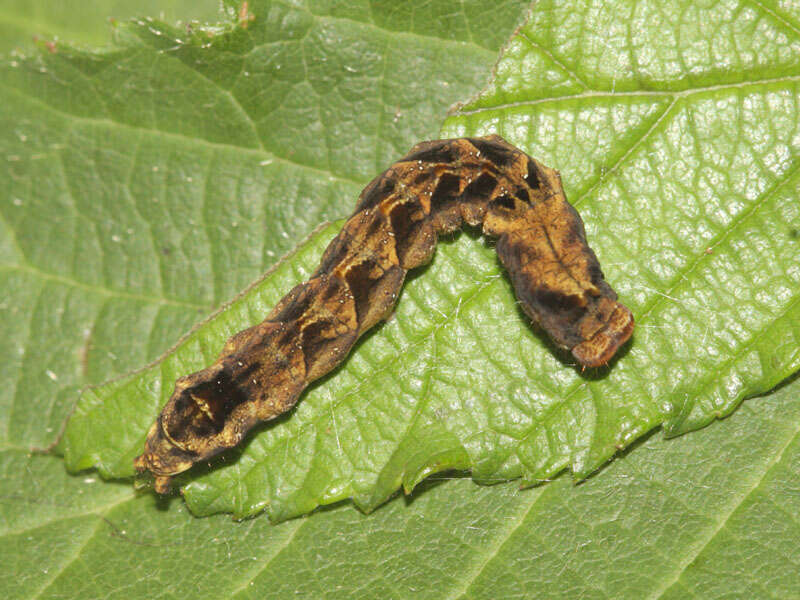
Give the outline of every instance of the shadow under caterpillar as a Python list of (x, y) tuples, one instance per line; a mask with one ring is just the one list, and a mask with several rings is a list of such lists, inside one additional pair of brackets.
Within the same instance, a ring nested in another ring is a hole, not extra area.
[(580, 216), (565, 198), (559, 174), (495, 135), (481, 138), (464, 138), (423, 142), (373, 180), (362, 192), (355, 211), (327, 248), (314, 275), (285, 296), (263, 322), (232, 336), (213, 365), (177, 380), (173, 394), (148, 432), (144, 452), (134, 460), (136, 469), (153, 473), (157, 492), (167, 493), (171, 477), (241, 442), (251, 427), (290, 411), (307, 385), (341, 364), (360, 335), (391, 314), (407, 272), (432, 260), (438, 235), (452, 232), (465, 224), (482, 227), (483, 234), (497, 238), (496, 250), (511, 279), (517, 298), (525, 313), (545, 330), (556, 345), (567, 350), (585, 367), (604, 366), (633, 333), (633, 317), (604, 279), (595, 254), (588, 245)]

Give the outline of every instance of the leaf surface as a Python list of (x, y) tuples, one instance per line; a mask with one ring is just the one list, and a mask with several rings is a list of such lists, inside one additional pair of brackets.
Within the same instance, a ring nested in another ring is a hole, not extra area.
[[(184, 480), (184, 497), (196, 515), (228, 510), (241, 518), (265, 510), (277, 521), (350, 497), (364, 510), (372, 510), (402, 486), (407, 492), (429, 474), (450, 469), (469, 470), (480, 483), (521, 477), (525, 485), (550, 479), (566, 468), (583, 478), (639, 437), (663, 423), (667, 434), (684, 433), (730, 413), (745, 396), (766, 392), (800, 366), (800, 265), (792, 224), (799, 220), (797, 161), (799, 139), (795, 63), (780, 52), (787, 44), (777, 23), (760, 19), (765, 45), (757, 59), (774, 56), (767, 82), (752, 74), (758, 65), (743, 61), (738, 72), (720, 72), (711, 54), (694, 56), (692, 72), (673, 72), (680, 63), (632, 51), (628, 38), (605, 40), (600, 56), (591, 57), (600, 39), (590, 31), (569, 54), (561, 46), (575, 41), (548, 28), (552, 19), (569, 25), (572, 11), (542, 3), (505, 51), (492, 87), (446, 120), (443, 136), (498, 133), (561, 171), (570, 198), (583, 214), (590, 240), (611, 282), (638, 322), (634, 342), (611, 367), (584, 374), (547, 344), (522, 316), (490, 245), (465, 234), (441, 244), (433, 263), (408, 282), (392, 319), (361, 342), (340, 370), (310, 388), (295, 411), (251, 437), (243, 451), (235, 451), (203, 473), (191, 472)], [(132, 458), (141, 451), (144, 435), (180, 376), (209, 364), (230, 335), (259, 321), (288, 289), (311, 275), (336, 227), (320, 232), (232, 306), (195, 331), (175, 352), (145, 371), (84, 395), (66, 433), (65, 450), (70, 469), (97, 466), (106, 477), (132, 476)], [(503, 77), (533, 63), (538, 74), (561, 71), (564, 87), (549, 97)], [(717, 22), (720, 44), (739, 29), (719, 4), (696, 15), (698, 22)], [(651, 53), (659, 48), (658, 23), (642, 7), (634, 16)], [(681, 36), (687, 46), (691, 50), (692, 31)]]
[(445, 109), (485, 81), (499, 45), (521, 15), (512, 2), (486, 22), (495, 28), (477, 44), (467, 41), (469, 24), (483, 15), (477, 3), (453, 11), (456, 22), (435, 37), (405, 16), (390, 7), (370, 12), (365, 5), (341, 15), (337, 6), (314, 5), (318, 14), (301, 4), (249, 2), (251, 21), (239, 22), (237, 6), (229, 5), (236, 18), (225, 26), (188, 31), (145, 18), (118, 26), (119, 48), (101, 54), (64, 48), (6, 60), (0, 68), (0, 133), (0, 176), (6, 184), (0, 190), (0, 277), (9, 309), (0, 313), (4, 333), (1, 373), (9, 383), (0, 390), (0, 417), (7, 425), (0, 438), (18, 446), (44, 446), (53, 441), (81, 386), (111, 379), (157, 358), (195, 324), (258, 277), (323, 221), (347, 214), (357, 193), (377, 168), (418, 138), (435, 136)]
[(107, 44), (111, 39), (109, 21), (123, 20), (144, 15), (156, 15), (168, 22), (180, 20), (184, 22), (199, 21), (213, 22), (218, 20), (220, 3), (216, 0), (137, 0), (133, 2), (120, 0), (82, 0), (78, 2), (64, 2), (60, 0), (0, 0), (0, 52), (5, 53), (30, 46), (35, 39), (60, 42), (99, 45)]
[[(274, 526), (264, 518), (235, 523), (225, 514), (196, 520), (178, 497), (165, 502), (132, 491), (130, 483), (101, 482), (92, 472), (67, 476), (59, 457), (30, 455), (29, 446), (49, 444), (82, 385), (119, 375), (156, 357), (184, 331), (251, 281), (321, 221), (348, 213), (364, 180), (382, 168), (421, 137), (433, 137), (444, 106), (478, 88), (494, 51), (520, 14), (509, 4), (418, 3), (408, 14), (390, 4), (314, 5), (313, 23), (381, 34), (367, 42), (439, 38), (457, 61), (430, 51), (388, 87), (375, 85), (371, 71), (356, 94), (386, 108), (378, 120), (348, 98), (335, 105), (358, 133), (348, 140), (349, 160), (295, 164), (271, 145), (248, 150), (248, 129), (231, 101), (247, 104), (247, 92), (226, 97), (214, 85), (236, 81), (236, 50), (243, 37), (296, 40), (306, 34), (288, 17), (270, 29), (257, 18), (274, 5), (250, 2), (257, 19), (246, 30), (216, 31), (210, 48), (174, 50), (148, 28), (167, 32), (160, 23), (121, 28), (123, 46), (110, 56), (68, 52), (20, 61), (0, 74), (0, 179), (0, 250), (2, 274), (0, 421), (0, 540), (0, 586), (10, 598), (161, 597), (528, 597), (532, 590), (545, 597), (797, 597), (798, 438), (798, 383), (746, 404), (730, 418), (675, 441), (647, 435), (596, 476), (575, 487), (564, 477), (544, 486), (519, 492), (514, 483), (482, 488), (465, 479), (430, 478), (406, 499), (395, 499), (368, 517), (346, 508), (324, 510)], [(723, 240), (694, 267), (701, 273), (726, 239), (766, 252), (775, 251), (758, 233), (790, 245), (797, 227), (796, 202), (760, 224), (752, 217), (775, 199), (722, 194), (775, 173), (775, 189), (789, 190), (795, 157), (793, 102), (800, 20), (787, 3), (712, 2), (695, 9), (694, 2), (577, 4), (568, 13), (541, 1), (530, 25), (507, 47), (490, 89), (446, 122), (444, 132), (481, 131), (490, 124), (562, 170), (570, 199), (577, 201), (608, 276), (630, 304), (648, 292), (622, 286), (645, 273), (633, 254), (614, 260), (625, 247), (601, 236), (604, 226), (620, 227), (619, 203), (654, 197), (635, 185), (663, 186), (667, 199), (688, 210), (686, 237), (706, 232), (698, 198), (716, 202), (709, 214), (722, 220)], [(514, 358), (525, 385), (503, 391), (515, 402), (482, 397), (496, 412), (463, 411), (459, 399), (474, 400), (479, 391), (455, 389), (456, 402), (435, 423), (485, 419), (495, 439), (513, 438), (539, 407), (531, 402), (529, 369), (564, 386), (563, 373), (585, 382), (546, 347), (517, 313), (490, 246), (465, 234), (441, 246), (435, 263), (411, 282), (398, 307), (407, 311), (369, 337), (344, 368), (309, 394), (285, 426), (300, 418), (305, 405), (332, 406), (322, 391), (339, 377), (348, 386), (379, 350), (397, 358), (392, 342), (416, 332), (389, 328), (428, 320), (438, 359), (421, 343), (422, 378), (434, 383), (461, 359), (443, 345), (468, 276), (484, 277), (472, 287), (505, 298), (469, 313), (478, 327), (489, 314), (490, 351), (521, 334), (535, 354)], [(760, 375), (722, 392), (732, 405), (792, 365), (792, 293), (757, 282), (773, 263), (758, 271), (731, 270), (739, 289), (749, 291), (755, 274), (758, 311), (745, 302), (740, 327), (725, 338), (737, 349), (758, 330), (757, 356), (767, 356)], [(419, 473), (464, 460), (449, 429), (438, 427), (393, 448), (385, 422), (354, 418), (345, 397), (334, 412), (338, 433), (318, 439), (344, 441), (377, 430), (379, 445), (395, 449), (379, 474)], [(257, 499), (246, 487), (260, 467), (255, 443), (273, 431), (256, 436), (244, 454), (193, 480), (194, 510), (258, 510)], [(88, 438), (73, 448), (101, 454), (113, 468), (136, 433), (89, 410), (81, 419)], [(251, 309), (255, 321), (271, 299), (268, 278), (170, 356), (212, 357), (215, 327)], [(663, 174), (629, 182), (639, 147), (660, 169), (677, 164), (652, 140), (669, 123), (673, 146), (704, 141), (688, 160), (689, 183)], [(325, 229), (274, 272), (271, 277), (303, 277), (332, 229)], [(625, 403), (683, 384), (692, 398), (715, 397), (712, 385), (691, 390), (682, 372), (664, 382), (657, 370)], [(694, 129), (725, 103), (716, 94), (727, 90), (737, 102), (740, 132), (723, 115), (697, 139)], [(652, 248), (632, 235), (623, 238), (659, 275), (676, 265), (651, 261), (665, 239), (654, 234)], [(691, 171), (691, 162), (714, 155), (712, 142), (729, 151), (735, 167)], [(330, 59), (342, 77), (320, 96), (330, 101), (354, 84), (343, 62)], [(271, 514), (279, 519), (317, 500), (292, 494)], [(390, 387), (413, 386), (419, 373), (380, 373)], [(208, 61), (199, 84), (179, 68), (194, 57)], [(398, 89), (420, 85), (399, 115), (393, 103)], [(321, 112), (307, 119), (324, 133), (338, 124)], [(338, 429), (340, 414), (367, 426), (364, 433)], [(336, 136), (311, 136), (303, 147), (317, 152)], [(797, 278), (796, 261), (783, 255), (780, 277)], [(651, 230), (671, 229), (681, 220), (666, 212)], [(276, 19), (308, 12), (293, 3), (272, 13)], [(647, 208), (634, 203), (628, 234)], [(304, 123), (299, 119), (286, 132), (287, 148)], [(120, 449), (108, 444), (109, 423), (120, 435)], [(691, 108), (700, 99), (714, 101), (709, 112)], [(741, 239), (722, 208), (739, 217)], [(122, 381), (85, 396), (83, 407), (91, 400)], [(614, 368), (634, 359), (635, 344)], [(276, 71), (306, 68), (301, 59)], [(698, 361), (688, 377), (710, 368)], [(476, 339), (472, 326), (456, 339)], [(332, 481), (325, 473), (311, 487)]]
[(179, 497), (161, 503), (151, 494), (135, 494), (128, 483), (105, 483), (93, 475), (67, 476), (60, 458), (6, 451), (0, 459), (0, 474), (20, 487), (0, 500), (0, 556), (7, 568), (0, 570), (0, 586), (10, 598), (288, 598), (487, 598), (528, 598), (532, 590), (546, 598), (684, 598), (797, 597), (800, 593), (797, 575), (799, 524), (792, 516), (800, 511), (797, 476), (800, 471), (800, 384), (796, 381), (769, 396), (748, 401), (733, 416), (690, 435), (668, 440), (659, 435), (648, 436), (625, 456), (577, 487), (564, 477), (544, 486), (520, 491), (514, 483), (478, 487), (467, 478), (429, 478), (409, 497), (396, 497), (368, 516), (344, 506), (273, 525), (263, 517), (234, 523), (227, 514), (195, 519)]

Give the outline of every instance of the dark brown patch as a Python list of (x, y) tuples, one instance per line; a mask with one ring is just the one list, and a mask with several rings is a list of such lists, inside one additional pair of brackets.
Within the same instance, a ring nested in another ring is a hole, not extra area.
[(406, 202), (394, 206), (389, 216), (391, 228), (394, 233), (395, 249), (401, 265), (405, 264), (410, 253), (414, 253), (419, 250), (420, 246), (426, 244), (427, 240), (432, 233), (431, 224), (426, 220), (421, 207), (417, 202)]
[(583, 303), (580, 297), (573, 295), (569, 295), (546, 288), (537, 288), (533, 294), (537, 303), (547, 310), (562, 313), (571, 311), (577, 308), (583, 310)]
[(215, 435), (221, 432), (227, 419), (235, 407), (247, 400), (246, 396), (233, 380), (229, 372), (222, 370), (213, 379), (200, 382), (188, 388), (180, 394), (175, 404), (175, 409), (171, 416), (176, 417), (168, 420), (165, 425), (170, 436), (177, 441), (190, 444), (194, 439)]
[(426, 163), (452, 163), (457, 157), (457, 153), (452, 145), (447, 140), (446, 142), (433, 144), (429, 147), (421, 149), (406, 156), (403, 160), (408, 162), (415, 161), (420, 161)]
[(507, 194), (503, 194), (495, 198), (491, 203), (491, 207), (498, 207), (513, 211), (516, 207), (516, 200), (511, 196)]
[(604, 281), (604, 276), (598, 262), (594, 261), (589, 266), (589, 273), (592, 283), (596, 286)]
[(327, 373), (341, 362), (356, 338), (356, 331), (349, 331), (343, 334), (337, 333), (337, 323), (333, 320), (319, 320), (305, 324), (301, 331), (301, 345), (303, 349), (306, 373), (309, 379), (316, 379)]
[(450, 173), (444, 173), (440, 178), (430, 200), (431, 204), (431, 212), (433, 213), (450, 206), (456, 204), (459, 191), (461, 178)]
[(363, 321), (369, 309), (371, 301), (370, 298), (375, 282), (378, 277), (373, 277), (376, 270), (380, 271), (379, 277), (383, 275), (384, 271), (378, 267), (377, 260), (371, 259), (367, 259), (362, 262), (351, 266), (347, 271), (345, 276), (348, 287), (353, 296), (356, 306), (356, 310), (359, 322)]
[(287, 322), (297, 320), (307, 312), (309, 307), (314, 300), (314, 295), (313, 284), (309, 283), (299, 284), (286, 296), (291, 299), (286, 303), (282, 310), (271, 317), (274, 322)]
[(468, 184), (461, 197), (467, 202), (479, 199), (486, 201), (491, 193), (497, 187), (497, 179), (488, 173), (483, 173)]
[(478, 138), (468, 138), (468, 141), (488, 160), (501, 169), (508, 168), (513, 162), (515, 157), (513, 151), (496, 142)]
[(325, 353), (327, 348), (336, 338), (333, 325), (330, 320), (324, 321), (323, 320), (306, 323), (301, 331), (302, 343), (306, 365), (306, 371), (310, 370), (319, 359), (321, 355)]
[(396, 186), (396, 182), (388, 172), (374, 179), (362, 193), (359, 201), (357, 205), (357, 211), (376, 207), (382, 201), (393, 192)]
[(527, 172), (525, 178), (528, 185), (533, 189), (537, 189), (540, 187), (541, 183), (540, 177), (535, 163), (532, 159), (528, 158), (527, 163)]
[(391, 309), (402, 285), (405, 275), (405, 270), (397, 266), (393, 266), (386, 269), (381, 268), (374, 260), (369, 259), (350, 267), (345, 275), (346, 281), (355, 302), (359, 326), (359, 331), (369, 328), (382, 319)]

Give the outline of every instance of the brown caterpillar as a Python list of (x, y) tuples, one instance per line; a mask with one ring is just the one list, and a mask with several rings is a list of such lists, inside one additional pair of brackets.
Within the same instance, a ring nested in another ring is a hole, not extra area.
[(177, 379), (173, 394), (148, 433), (144, 453), (134, 460), (137, 471), (149, 470), (155, 477), (155, 490), (167, 493), (171, 477), (239, 443), (255, 424), (275, 418), (292, 408), (307, 385), (340, 365), (360, 335), (390, 314), (409, 270), (431, 261), (439, 234), (452, 232), (465, 224), (482, 227), (484, 234), (497, 237), (496, 252), (510, 275), (518, 302), (530, 318), (544, 329), (559, 347), (569, 350), (582, 366), (593, 367), (606, 364), (633, 332), (633, 317), (605, 281), (595, 254), (587, 244), (582, 221), (563, 193), (559, 174), (495, 135), (483, 138), (465, 138), (422, 142), (370, 183), (361, 193), (355, 212), (327, 248), (319, 267), (308, 282), (298, 285), (284, 297), (262, 323), (233, 335), (213, 366)]

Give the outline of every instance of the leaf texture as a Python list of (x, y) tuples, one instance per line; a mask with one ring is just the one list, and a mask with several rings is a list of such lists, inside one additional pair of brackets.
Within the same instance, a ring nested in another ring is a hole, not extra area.
[(800, 467), (800, 386), (796, 381), (770, 396), (749, 401), (730, 418), (693, 434), (668, 440), (657, 434), (640, 441), (631, 452), (577, 487), (564, 477), (538, 488), (519, 491), (514, 483), (480, 487), (465, 478), (429, 478), (408, 498), (395, 498), (368, 516), (344, 506), (273, 525), (264, 517), (234, 523), (226, 514), (196, 520), (178, 497), (162, 503), (150, 494), (135, 494), (129, 483), (105, 483), (94, 475), (68, 476), (57, 457), (4, 452), (0, 464), (4, 481), (15, 480), (20, 490), (3, 498), (0, 555), (8, 568), (0, 570), (0, 585), (11, 598), (175, 598), (371, 598), (528, 598), (533, 592), (547, 598), (701, 598), (796, 597), (800, 592), (797, 574), (799, 524), (792, 516), (800, 511), (797, 477)]
[[(342, 15), (335, 6), (315, 13), (302, 4), (248, 2), (254, 19), (245, 29), (236, 18), (222, 28), (179, 30), (145, 18), (118, 27), (119, 47), (105, 54), (62, 49), (6, 60), (0, 70), (2, 164), (2, 280), (10, 309), (1, 314), (7, 360), (0, 368), (9, 384), (0, 390), (0, 412), (9, 444), (45, 446), (54, 440), (82, 385), (105, 381), (154, 360), (196, 323), (253, 281), (323, 221), (343, 215), (378, 164), (406, 149), (412, 139), (434, 136), (446, 107), (484, 81), (498, 46), (521, 15), (513, 7), (492, 17), (497, 33), (469, 43), (467, 26), (483, 13), (473, 7), (437, 38), (408, 20), (407, 31), (386, 11), (398, 30), (388, 30), (365, 6)], [(400, 58), (428, 39), (415, 53), (417, 63)], [(427, 91), (431, 85), (441, 91), (433, 97)]]
[[(609, 368), (585, 374), (547, 345), (516, 308), (510, 287), (490, 248), (465, 234), (440, 246), (433, 264), (408, 283), (392, 320), (362, 342), (342, 368), (309, 391), (291, 417), (266, 427), (245, 446), (202, 474), (191, 473), (182, 492), (196, 514), (230, 511), (241, 518), (265, 510), (277, 521), (350, 497), (364, 510), (374, 509), (401, 486), (408, 491), (433, 472), (463, 468), (484, 484), (521, 476), (524, 485), (544, 481), (567, 469), (582, 479), (647, 431), (662, 424), (668, 434), (684, 433), (730, 413), (745, 396), (766, 392), (800, 366), (800, 267), (791, 224), (800, 218), (796, 159), (800, 137), (794, 64), (779, 53), (786, 41), (776, 24), (762, 18), (763, 56), (775, 56), (771, 80), (748, 79), (749, 64), (733, 75), (719, 73), (711, 54), (697, 56), (691, 73), (671, 72), (677, 65), (665, 59), (648, 62), (647, 77), (624, 76), (645, 60), (623, 37), (604, 43), (602, 62), (585, 65), (557, 60), (563, 41), (546, 23), (574, 18), (570, 10), (542, 3), (515, 37), (498, 64), (498, 73), (509, 73), (546, 58), (573, 80), (562, 96), (538, 97), (534, 89), (523, 92), (500, 77), (484, 94), (452, 115), (444, 125), (444, 137), (496, 131), (562, 172), (568, 195), (584, 216), (590, 239), (612, 283), (639, 323), (630, 350)], [(70, 423), (64, 448), (72, 469), (96, 466), (108, 477), (129, 477), (145, 432), (170, 393), (176, 377), (209, 364), (228, 336), (260, 320), (286, 291), (309, 276), (334, 231), (322, 232), (232, 307), (193, 333), (173, 355), (146, 371), (85, 395)], [(722, 4), (697, 15), (698, 22), (717, 22), (720, 35), (733, 35)], [(642, 7), (634, 16), (657, 49), (656, 24)], [(574, 54), (584, 60), (599, 39), (588, 33)], [(509, 103), (509, 85), (517, 96)]]
[[(478, 87), (495, 52), (522, 13), (520, 3), (457, 3), (293, 3), (249, 2), (256, 19), (244, 31), (237, 23), (238, 5), (227, 3), (233, 21), (196, 37), (148, 20), (120, 27), (116, 50), (9, 58), (0, 74), (0, 254), (2, 261), (0, 436), (0, 586), (10, 598), (163, 597), (421, 597), (708, 598), (797, 596), (798, 383), (747, 403), (729, 419), (673, 441), (646, 434), (597, 475), (574, 487), (567, 478), (519, 492), (515, 483), (481, 487), (462, 477), (434, 476), (369, 516), (345, 508), (324, 510), (274, 526), (263, 518), (234, 523), (226, 515), (194, 519), (180, 498), (162, 501), (86, 472), (67, 476), (61, 458), (29, 454), (28, 447), (52, 442), (81, 385), (103, 381), (154, 359), (190, 327), (257, 277), (322, 220), (347, 215), (362, 184), (421, 137), (434, 137), (444, 107)], [(630, 423), (669, 422), (675, 433), (698, 426), (796, 368), (796, 282), (795, 101), (800, 13), (784, 2), (591, 2), (564, 8), (537, 2), (528, 23), (506, 46), (489, 88), (446, 121), (442, 135), (497, 130), (561, 170), (569, 198), (578, 204), (609, 279), (636, 308), (640, 326), (630, 350), (609, 372), (582, 377), (542, 343), (517, 310), (490, 246), (466, 233), (441, 245), (434, 264), (409, 282), (394, 318), (362, 343), (345, 367), (313, 389), (289, 418), (253, 437), (245, 451), (185, 480), (188, 509), (196, 513), (268, 511), (277, 520), (352, 493), (365, 508), (447, 464), (470, 469), (485, 482), (537, 470), (536, 456), (602, 456), (622, 410), (637, 410)], [(275, 298), (306, 274), (335, 225), (320, 231), (255, 287), (194, 333), (155, 370), (86, 393), (64, 442), (70, 464), (97, 461), (108, 474), (125, 472), (143, 410), (154, 410), (183, 360), (199, 364), (219, 351), (214, 339), (239, 319), (259, 320)], [(570, 383), (599, 407), (525, 455), (521, 432), (544, 428), (538, 417)], [(299, 432), (296, 446), (269, 448), (281, 428)], [(494, 357), (505, 345), (520, 350), (505, 364)], [(668, 399), (671, 406), (649, 412), (653, 399)], [(176, 50), (166, 31), (186, 40)], [(602, 399), (617, 386), (627, 395)], [(397, 413), (418, 417), (397, 425)], [(363, 441), (362, 453), (341, 457)], [(610, 380), (619, 368), (630, 380)]]
[(27, 49), (36, 41), (61, 43), (103, 45), (111, 41), (109, 23), (142, 15), (158, 15), (163, 21), (213, 22), (219, 18), (219, 2), (212, 0), (140, 0), (133, 2), (118, 0), (83, 0), (77, 3), (66, 3), (59, 0), (39, 0), (28, 2), (16, 0), (0, 0), (0, 52), (5, 53)]

